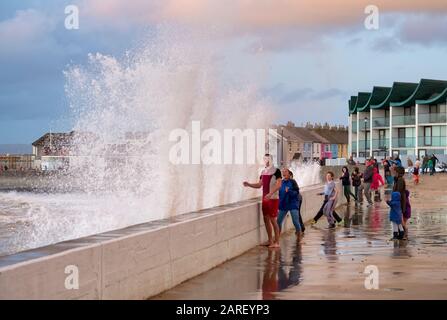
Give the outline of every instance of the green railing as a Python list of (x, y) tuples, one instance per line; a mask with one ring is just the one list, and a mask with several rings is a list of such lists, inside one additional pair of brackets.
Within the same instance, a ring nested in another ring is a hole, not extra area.
[(390, 125), (390, 118), (380, 117), (382, 118), (373, 118), (372, 120), (372, 124), (373, 128), (384, 127), (389, 127)]
[(415, 137), (411, 137), (409, 138), (393, 138), (392, 144), (393, 148), (414, 148), (415, 146)]
[(377, 149), (381, 150), (385, 150), (389, 149), (389, 139), (373, 139), (372, 143), (373, 149), (377, 150)]
[(393, 126), (406, 125), (415, 125), (415, 116), (413, 115), (409, 116), (393, 116)]
[(419, 136), (418, 139), (418, 143), (419, 147), (446, 147), (447, 145), (447, 137), (443, 136)]
[(426, 114), (420, 114), (418, 118), (418, 120), (419, 124), (432, 123), (447, 123), (447, 114), (443, 113), (434, 113), (430, 114), (428, 113)]
[[(365, 151), (365, 140), (359, 140), (359, 151)], [(369, 150), (370, 148), (370, 140), (366, 140), (366, 149)]]

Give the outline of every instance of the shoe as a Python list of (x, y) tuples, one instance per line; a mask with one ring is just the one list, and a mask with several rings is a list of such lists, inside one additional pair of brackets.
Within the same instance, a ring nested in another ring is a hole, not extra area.
[(403, 240), (405, 232), (403, 231), (399, 231), (398, 234), (398, 238), (399, 240)]
[(316, 222), (313, 218), (310, 223), (312, 225), (316, 224), (317, 222), (317, 220)]
[(340, 226), (344, 224), (344, 220), (342, 218), (342, 220), (336, 223), (336, 225)]
[(397, 232), (393, 232), (393, 238), (389, 239), (392, 240), (398, 240), (399, 233)]
[(330, 224), (328, 227), (328, 229), (333, 229), (337, 226), (334, 224)]

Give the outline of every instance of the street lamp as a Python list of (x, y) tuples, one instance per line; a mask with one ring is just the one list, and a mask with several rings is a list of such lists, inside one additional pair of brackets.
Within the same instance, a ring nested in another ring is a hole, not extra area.
[(366, 116), (364, 119), (364, 124), (365, 138), (364, 143), (365, 147), (364, 151), (365, 149), (365, 158), (367, 158), (367, 127), (368, 119)]

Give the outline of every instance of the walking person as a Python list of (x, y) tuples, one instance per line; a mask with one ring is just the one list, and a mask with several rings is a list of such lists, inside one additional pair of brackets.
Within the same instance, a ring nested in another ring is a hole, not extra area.
[(364, 172), (363, 177), (364, 194), (368, 202), (368, 207), (372, 206), (373, 203), (371, 199), (371, 185), (373, 181), (373, 176), (374, 172), (373, 171), (374, 167), (372, 161), (368, 161), (364, 164), (366, 164), (366, 168)]
[(279, 190), (281, 187), (281, 179), (282, 181), (281, 171), (273, 165), (273, 158), (270, 154), (266, 154), (264, 157), (265, 166), (257, 183), (250, 183), (246, 181), (242, 182), (244, 186), (258, 189), (262, 187), (262, 209), (264, 221), (268, 237), (268, 243), (264, 244), (270, 248), (279, 248), (280, 231), (277, 222), (277, 218), (279, 206)]
[(410, 178), (412, 177), (413, 167), (413, 163), (411, 159), (409, 157), (407, 160), (408, 176)]
[(356, 200), (356, 206), (359, 202), (362, 203), (363, 199), (361, 190), (360, 189), (362, 182), (362, 177), (363, 175), (359, 172), (359, 168), (357, 167), (355, 167), (351, 175), (352, 184), (354, 188), (354, 193)]
[(393, 179), (391, 172), (391, 164), (387, 157), (386, 156), (382, 162), (382, 163), (384, 170), (384, 176), (388, 187), (392, 187)]
[(421, 161), (417, 160), (413, 169), (413, 177), (414, 185), (418, 185), (419, 183), (420, 166), (420, 162)]
[[(317, 223), (319, 219), (323, 216), (324, 212), (324, 209), (330, 197), (333, 192), (333, 189), (336, 188), (335, 182), (333, 181), (334, 177), (334, 173), (329, 171), (326, 175), (326, 183), (324, 187), (324, 191), (322, 193), (318, 193), (318, 195), (324, 195), (324, 200), (321, 207), (311, 222), (311, 224), (313, 224)], [(343, 222), (339, 215), (334, 211), (336, 210), (332, 210), (332, 215), (335, 220), (339, 223)]]
[(283, 177), (280, 190), (279, 188), (279, 211), (277, 221), (280, 231), (281, 231), (284, 220), (289, 211), (296, 231), (297, 241), (299, 242), (301, 238), (301, 234), (302, 230), (300, 220), (299, 207), (299, 188), (295, 180), (291, 178), (291, 171), (288, 169), (283, 169), (282, 173)]
[(356, 203), (358, 200), (357, 196), (352, 193), (351, 188), (351, 184), (349, 172), (347, 165), (342, 168), (343, 175), (339, 178), (342, 182), (343, 190), (345, 198), (346, 197), (348, 206), (350, 203), (350, 197), (351, 195), (354, 199)]
[(427, 163), (428, 171), (430, 172), (430, 176), (432, 176), (433, 175), (435, 170), (434, 163), (432, 158), (429, 158), (429, 159)]

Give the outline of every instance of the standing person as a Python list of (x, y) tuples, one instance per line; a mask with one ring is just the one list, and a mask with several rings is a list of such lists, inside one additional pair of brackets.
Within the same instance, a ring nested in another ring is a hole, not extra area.
[(406, 209), (403, 213), (403, 218), (402, 222), (404, 230), (404, 234), (403, 239), (406, 240), (408, 239), (408, 225), (407, 223), (408, 221), (411, 217), (411, 206), (409, 198), (410, 198), (410, 192), (407, 190), (405, 190), (406, 198)]
[(377, 201), (381, 201), (380, 193), (379, 188), (384, 185), (384, 181), (382, 177), (379, 173), (377, 169), (378, 168), (373, 168), (373, 177), (371, 185), (371, 191), (378, 196), (377, 197)]
[(411, 159), (409, 157), (407, 160), (408, 176), (410, 178), (411, 178), (413, 169), (413, 163)]
[[(257, 188), (257, 189), (262, 187), (263, 194), (262, 199), (262, 210), (266, 229), (268, 237), (268, 241), (267, 245), (271, 248), (279, 248), (279, 243), (280, 231), (277, 222), (277, 218), (279, 206), (279, 190), (281, 187), (281, 182), (282, 178), (280, 170), (273, 165), (273, 157), (269, 154), (265, 154), (264, 159), (265, 167), (262, 172), (259, 181), (256, 183), (250, 183), (244, 180), (243, 185), (246, 187)], [(273, 239), (273, 232), (275, 236)]]
[(402, 167), (402, 163), (401, 160), (398, 155), (397, 155), (394, 160), (394, 161), (398, 167)]
[(417, 160), (413, 169), (413, 180), (415, 185), (419, 184), (420, 165), (420, 161), (418, 160)]
[(294, 225), (296, 231), (297, 241), (300, 241), (301, 237), (301, 225), (299, 217), (299, 188), (295, 180), (291, 178), (291, 171), (287, 169), (283, 169), (282, 173), (283, 177), (281, 187), (279, 190), (279, 211), (277, 221), (280, 230), (281, 232), (283, 221), (289, 211)]
[(431, 176), (434, 174), (434, 170), (433, 159), (431, 158), (430, 157), (427, 163), (427, 166), (430, 173), (430, 177)]
[[(300, 192), (298, 192), (298, 205), (299, 221), (301, 228), (301, 233), (302, 237), (304, 235), (305, 227), (302, 217), (301, 212), (301, 208), (303, 200), (303, 198)], [(290, 179), (294, 180), (296, 183), (296, 181), (294, 178), (293, 172), (289, 170), (290, 175)], [(297, 182), (298, 189), (299, 191), (299, 187)]]
[(363, 198), (361, 195), (361, 191), (359, 194), (359, 190), (362, 182), (361, 181), (363, 175), (359, 172), (359, 168), (357, 167), (355, 167), (351, 176), (352, 182), (352, 184), (354, 188), (354, 192), (356, 200), (356, 204), (357, 206), (358, 202), (362, 203)]
[(399, 192), (401, 196), (401, 201), (400, 199), (401, 207), (401, 211), (402, 213), (406, 211), (406, 183), (404, 178), (405, 172), (404, 167), (400, 167), (396, 169), (398, 175), (393, 187), (393, 192)]
[[(316, 215), (311, 222), (311, 224), (315, 224), (321, 217), (324, 213), (324, 209), (332, 193), (334, 188), (336, 188), (335, 182), (333, 181), (334, 177), (334, 176), (333, 172), (328, 172), (326, 175), (326, 183), (324, 187), (324, 192), (320, 193), (317, 194), (320, 195), (324, 195), (324, 200), (322, 205)], [(332, 214), (332, 215), (337, 222), (341, 224), (342, 220), (338, 214), (333, 209)]]
[(425, 154), (423, 157), (422, 166), (422, 174), (425, 174), (428, 167), (428, 158)]
[(384, 170), (384, 174), (385, 180), (388, 186), (390, 187), (392, 184), (391, 168), (391, 164), (388, 159), (389, 158), (385, 157), (382, 162), (382, 163)]
[(431, 159), (433, 164), (431, 172), (431, 175), (434, 175), (436, 172), (436, 168), (437, 162), (440, 160), (434, 155), (436, 154), (432, 154), (432, 155)]
[(355, 201), (357, 202), (357, 196), (352, 193), (351, 189), (351, 185), (349, 171), (347, 166), (344, 166), (342, 169), (343, 174), (342, 175), (340, 178), (340, 179), (342, 182), (343, 189), (344, 195), (345, 196), (347, 200), (347, 201), (348, 206), (350, 202), (350, 198), (351, 194), (353, 196)]
[(363, 179), (364, 183), (363, 182), (364, 190), (364, 194), (368, 202), (368, 207), (370, 207), (373, 203), (371, 199), (371, 185), (373, 181), (373, 165), (372, 161), (368, 161), (364, 164), (366, 164), (366, 168), (363, 175)]
[(391, 200), (388, 200), (387, 203), (390, 208), (389, 217), (392, 224), (393, 236), (394, 237), (390, 240), (398, 240), (403, 238), (404, 234), (404, 229), (402, 223), (402, 213), (400, 197), (400, 193), (398, 192), (392, 192), (391, 196)]

